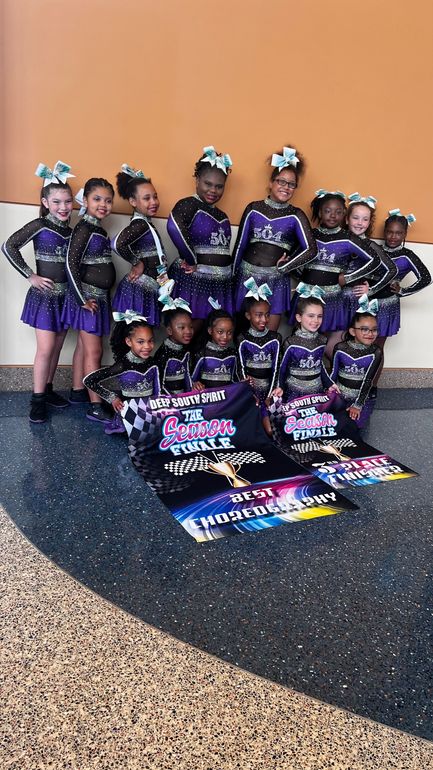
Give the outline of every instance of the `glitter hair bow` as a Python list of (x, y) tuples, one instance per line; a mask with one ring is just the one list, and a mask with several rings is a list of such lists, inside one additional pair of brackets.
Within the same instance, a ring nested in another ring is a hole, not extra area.
[(34, 174), (36, 175), (44, 180), (43, 186), (53, 183), (57, 184), (60, 182), (65, 184), (68, 178), (74, 177), (75, 176), (69, 173), (71, 167), (60, 160), (56, 162), (53, 171), (47, 166), (41, 163), (39, 163)]
[(137, 170), (137, 171), (128, 165), (126, 164), (122, 164), (121, 168), (121, 172), (122, 172), (134, 178), (140, 178), (144, 179), (146, 178), (142, 170)]
[(323, 289), (317, 285), (312, 286), (312, 285), (301, 282), (297, 285), (296, 291), (301, 299), (315, 298), (319, 300), (325, 305), (325, 301), (323, 298), (325, 294)]
[(357, 311), (359, 313), (368, 313), (375, 316), (379, 309), (379, 304), (377, 298), (370, 301), (368, 300), (368, 296), (365, 292), (360, 298), (358, 302), (358, 306)]
[(249, 290), (244, 297), (252, 297), (258, 301), (262, 300), (264, 301), (268, 301), (268, 297), (272, 296), (273, 292), (267, 283), (264, 283), (259, 286), (253, 277), (251, 277), (244, 282), (244, 286)]
[(221, 305), (217, 300), (210, 296), (208, 297), (208, 301), (211, 306), (214, 310), (219, 310), (221, 309)]
[(80, 204), (79, 215), (81, 216), (86, 213), (87, 207), (84, 203), (84, 188), (80, 188), (80, 189), (75, 196), (75, 200)]
[(124, 312), (119, 312), (115, 311), (112, 315), (115, 322), (119, 322), (124, 321), (128, 325), (136, 321), (142, 321), (147, 323), (147, 318), (141, 315), (139, 315), (133, 310), (129, 309)]
[(388, 213), (390, 217), (393, 216), (404, 217), (407, 221), (410, 227), (412, 223), (416, 222), (416, 218), (414, 214), (412, 213), (411, 213), (407, 215), (402, 214), (402, 213), (399, 208), (395, 209), (391, 210), (390, 209)]
[(229, 168), (233, 165), (231, 158), (229, 154), (222, 154), (218, 155), (214, 147), (212, 146), (208, 146), (203, 148), (203, 153), (207, 156), (200, 161), (203, 162), (208, 162), (212, 166), (216, 166), (216, 168), (222, 171), (227, 175)]
[(271, 165), (277, 167), (280, 171), (286, 167), (290, 166), (294, 166), (296, 168), (299, 159), (296, 155), (296, 149), (288, 147), (283, 147), (283, 155), (273, 153), (271, 160)]
[(329, 191), (325, 189), (320, 189), (315, 192), (316, 197), (320, 199), (326, 195), (336, 196), (341, 197), (345, 202), (346, 200), (346, 196), (344, 192), (337, 190), (333, 191)]
[(371, 195), (363, 197), (358, 193), (360, 192), (356, 192), (348, 196), (348, 201), (349, 199), (350, 204), (359, 203), (364, 203), (368, 206), (375, 210), (376, 207), (377, 199)]
[(173, 299), (168, 293), (158, 297), (158, 301), (163, 305), (162, 312), (181, 309), (191, 314), (191, 308), (185, 300), (180, 297)]

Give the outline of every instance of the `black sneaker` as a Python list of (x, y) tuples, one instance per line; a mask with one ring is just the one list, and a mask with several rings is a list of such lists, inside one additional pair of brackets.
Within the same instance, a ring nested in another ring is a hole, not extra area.
[(56, 408), (64, 408), (69, 406), (69, 402), (62, 396), (53, 390), (53, 386), (52, 383), (47, 383), (45, 390), (45, 394), (46, 398), (45, 400), (47, 404)]
[(70, 404), (75, 405), (90, 403), (88, 392), (86, 388), (79, 389), (75, 389), (71, 388), (68, 400)]
[(98, 422), (103, 423), (109, 423), (111, 420), (111, 415), (107, 414), (99, 403), (95, 403), (90, 406), (86, 413), (87, 419)]
[(42, 423), (46, 422), (47, 418), (47, 411), (46, 406), (45, 393), (37, 394), (33, 393), (31, 399), (31, 407), (29, 417), (30, 422), (35, 423)]

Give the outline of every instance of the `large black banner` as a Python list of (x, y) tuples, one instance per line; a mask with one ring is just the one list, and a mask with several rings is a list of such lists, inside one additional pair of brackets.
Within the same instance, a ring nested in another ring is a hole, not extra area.
[(211, 540), (242, 532), (256, 531), (279, 525), (356, 509), (355, 505), (292, 460), (272, 443), (263, 430), (260, 414), (250, 387), (246, 382), (225, 387), (171, 396), (132, 400), (126, 405), (122, 415), (129, 437), (129, 453), (134, 466), (190, 535), (200, 542)]
[(280, 399), (274, 399), (270, 409), (273, 432), (276, 445), (291, 458), (335, 489), (360, 486), (413, 477), (418, 474), (381, 451), (363, 442), (354, 423), (348, 416), (342, 399), (334, 393), (328, 395), (323, 393), (296, 398), (284, 404)]

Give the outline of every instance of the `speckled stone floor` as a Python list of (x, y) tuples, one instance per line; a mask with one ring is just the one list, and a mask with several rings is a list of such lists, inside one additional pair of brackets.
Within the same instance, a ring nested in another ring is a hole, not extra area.
[[(106, 438), (99, 427), (86, 421), (80, 408), (56, 413), (45, 426), (29, 427), (26, 394), (1, 394), (2, 502), (6, 511), (0, 523), (2, 598), (7, 620), (2, 624), (4, 721), (0, 767), (26, 768), (183, 768), (215, 770), (238, 768), (343, 768), (400, 768), (418, 770), (433, 768), (433, 746), (414, 736), (432, 738), (431, 599), (432, 506), (429, 481), (433, 473), (430, 445), (432, 415), (430, 390), (417, 403), (404, 391), (379, 404), (367, 439), (421, 473), (421, 477), (351, 492), (361, 511), (208, 544), (194, 544), (128, 465), (122, 437)], [(406, 730), (411, 736), (373, 723), (348, 711)], [(97, 593), (91, 593), (62, 571), (66, 571)], [(10, 516), (39, 552), (15, 529)]]

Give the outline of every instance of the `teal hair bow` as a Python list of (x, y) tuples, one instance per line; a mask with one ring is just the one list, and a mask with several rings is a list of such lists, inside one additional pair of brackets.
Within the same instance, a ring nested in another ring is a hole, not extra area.
[(185, 300), (180, 297), (174, 299), (168, 294), (164, 294), (157, 299), (163, 304), (162, 312), (164, 312), (172, 310), (181, 309), (191, 314), (191, 308)]
[(65, 184), (68, 178), (74, 177), (74, 175), (70, 174), (71, 167), (61, 161), (57, 161), (52, 171), (48, 166), (41, 163), (39, 163), (34, 174), (45, 180), (43, 186), (53, 183), (57, 184), (60, 182)]
[(268, 301), (268, 297), (272, 296), (273, 292), (267, 283), (264, 283), (259, 286), (253, 277), (251, 277), (244, 282), (244, 286), (249, 290), (244, 297), (254, 297), (257, 301), (261, 300)]
[(414, 214), (412, 213), (411, 213), (407, 215), (402, 214), (402, 213), (398, 207), (397, 209), (389, 210), (388, 212), (389, 216), (395, 216), (404, 217), (407, 221), (410, 227), (412, 223), (416, 222), (416, 218)]
[(140, 321), (147, 322), (147, 318), (143, 316), (137, 314), (134, 310), (129, 309), (124, 312), (119, 312), (115, 311), (112, 315), (115, 322), (119, 322), (124, 321), (128, 325), (136, 321)]
[(277, 167), (280, 171), (284, 168), (289, 166), (293, 166), (296, 168), (299, 159), (296, 155), (296, 149), (288, 147), (283, 147), (283, 155), (273, 153), (271, 160), (271, 165)]
[(351, 204), (356, 203), (364, 203), (373, 209), (377, 208), (376, 207), (377, 199), (371, 195), (363, 197), (358, 193), (360, 192), (356, 192), (348, 196), (348, 199)]
[(341, 197), (345, 202), (346, 200), (346, 196), (344, 192), (337, 190), (333, 191), (329, 191), (325, 189), (320, 189), (315, 192), (315, 194), (317, 198), (321, 198), (325, 196), (325, 195), (329, 195)]
[(126, 164), (122, 164), (121, 169), (122, 172), (134, 178), (140, 178), (144, 179), (146, 178), (142, 170), (137, 170), (137, 171), (128, 165)]
[(206, 157), (202, 159), (202, 162), (209, 162), (211, 166), (215, 166), (220, 170), (222, 170), (227, 176), (228, 169), (233, 165), (231, 158), (229, 154), (222, 154), (218, 155), (214, 147), (213, 146), (203, 147), (203, 152)]
[(79, 215), (81, 216), (86, 212), (87, 208), (87, 207), (84, 202), (84, 188), (80, 188), (80, 189), (75, 196), (75, 199), (80, 205)]
[(323, 298), (325, 294), (323, 289), (317, 285), (314, 286), (300, 282), (297, 287), (296, 291), (301, 299), (307, 299), (311, 297), (315, 298), (319, 300), (325, 305), (325, 301)]
[(221, 309), (221, 305), (217, 300), (210, 296), (208, 297), (208, 301), (211, 306), (214, 310), (219, 310)]
[(365, 292), (359, 299), (357, 313), (368, 313), (372, 315), (376, 316), (379, 309), (379, 304), (377, 299), (372, 299), (374, 300), (369, 301), (368, 296)]

